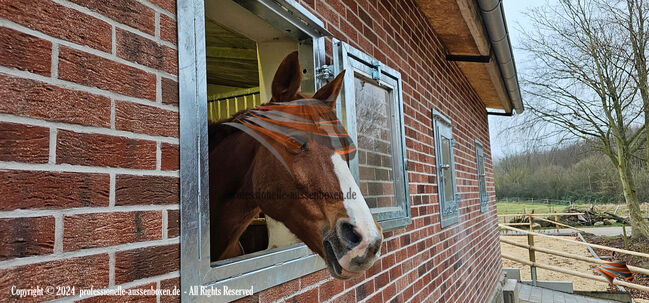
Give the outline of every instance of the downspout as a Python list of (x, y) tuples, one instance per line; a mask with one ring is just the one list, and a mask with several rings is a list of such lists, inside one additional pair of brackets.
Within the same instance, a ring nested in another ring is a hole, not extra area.
[(480, 10), (482, 18), (483, 18), (496, 60), (499, 66), (504, 84), (507, 91), (512, 105), (518, 114), (522, 113), (524, 109), (522, 101), (515, 63), (503, 8), (502, 4), (502, 0), (477, 0)]

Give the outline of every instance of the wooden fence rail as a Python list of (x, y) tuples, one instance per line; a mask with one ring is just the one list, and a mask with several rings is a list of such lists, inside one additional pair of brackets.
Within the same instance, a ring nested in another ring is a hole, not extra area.
[(649, 258), (649, 254), (616, 248), (610, 247), (578, 241), (568, 239), (560, 238), (553, 236), (543, 234), (519, 229), (499, 224), (499, 226), (505, 229), (512, 230), (518, 232), (544, 237), (571, 243), (603, 249), (636, 256), (645, 258)]
[[(499, 240), (504, 243), (519, 247), (544, 253), (578, 260), (595, 264), (603, 264), (607, 262), (607, 261), (599, 259), (570, 254), (563, 252), (544, 248), (523, 244), (505, 239)], [(632, 272), (649, 275), (649, 269), (628, 265), (629, 270)]]
[[(502, 257), (528, 266), (542, 268), (575, 276), (591, 280), (604, 282), (605, 283), (610, 282), (605, 278), (601, 276), (597, 276), (586, 274), (579, 272), (545, 264), (534, 262), (529, 261), (518, 258), (505, 254), (503, 254)], [(632, 283), (627, 282), (615, 279), (612, 284), (635, 289), (643, 291), (649, 292), (649, 287)]]
[[(535, 286), (537, 281), (536, 268), (542, 268), (591, 280), (609, 283), (608, 279), (601, 276), (597, 276), (579, 272), (559, 267), (536, 262), (535, 252), (539, 252), (571, 259), (597, 264), (603, 264), (607, 262), (599, 259), (570, 254), (564, 252), (538, 247), (534, 245), (534, 236), (539, 236), (576, 244), (607, 250), (640, 257), (649, 258), (649, 254), (632, 251), (572, 240), (538, 233), (531, 230), (531, 219), (530, 222), (530, 231), (515, 228), (502, 224), (498, 224), (502, 228), (527, 234), (528, 240), (528, 244), (523, 244), (513, 241), (501, 238), (500, 242), (527, 249), (529, 252), (529, 261), (505, 254), (502, 255), (503, 258), (527, 265), (531, 267), (532, 280)], [(649, 292), (649, 287), (620, 280), (614, 279), (612, 284), (644, 291)], [(627, 265), (628, 269), (632, 272), (640, 274), (649, 275), (649, 269)], [(553, 221), (546, 220), (555, 223)]]
[(561, 226), (571, 229), (576, 230), (580, 232), (585, 232), (584, 230), (565, 224), (550, 220), (542, 218), (534, 218), (534, 220), (539, 220)]
[(535, 217), (542, 216), (566, 216), (579, 215), (583, 215), (586, 213), (543, 213), (535, 214), (529, 213), (527, 214), (500, 214), (496, 216), (500, 217), (504, 217), (519, 216), (531, 216)]
[[(534, 230), (533, 225), (533, 220), (542, 221), (554, 224), (557, 232), (559, 232), (559, 226), (568, 228), (582, 232), (585, 232), (581, 229), (577, 228), (558, 222), (558, 217), (562, 216), (583, 215), (585, 213), (556, 213), (538, 214), (529, 213), (525, 214), (502, 214), (497, 216), (503, 218), (503, 225), (512, 226), (529, 226), (529, 230), (532, 231)], [(511, 217), (514, 216), (524, 216), (528, 217), (528, 222), (514, 223), (509, 223), (505, 222), (507, 217)], [(554, 221), (547, 219), (541, 217), (545, 216), (553, 216), (555, 220)]]

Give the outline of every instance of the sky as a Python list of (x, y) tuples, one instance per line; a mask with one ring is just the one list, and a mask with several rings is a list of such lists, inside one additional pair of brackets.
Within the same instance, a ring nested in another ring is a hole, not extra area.
[[(524, 13), (528, 10), (545, 5), (547, 0), (503, 0), (503, 4), (511, 42), (518, 72), (520, 81), (520, 76), (527, 67), (524, 63), (530, 61), (520, 49), (518, 49), (521, 44), (523, 37), (520, 29), (533, 26)], [(507, 155), (514, 154), (523, 151), (521, 142), (514, 137), (519, 135), (506, 130), (512, 119), (511, 117), (489, 116), (492, 158), (496, 160), (500, 159)]]

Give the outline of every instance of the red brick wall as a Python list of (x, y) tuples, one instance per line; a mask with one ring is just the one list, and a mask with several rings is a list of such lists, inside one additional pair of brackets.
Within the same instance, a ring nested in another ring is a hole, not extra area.
[[(120, 285), (124, 288), (166, 288), (178, 285), (179, 267), (179, 237), (178, 221), (179, 197), (177, 61), (175, 18), (175, 0), (141, 1), (131, 0), (109, 1), (81, 0), (0, 0), (0, 151), (0, 286), (0, 298), (18, 301), (18, 297), (10, 297), (11, 287), (28, 288), (36, 286), (74, 286), (78, 288), (104, 288)], [(46, 294), (29, 300), (53, 299), (58, 296)], [(157, 301), (154, 296), (136, 298), (142, 300)]]
[[(66, 285), (78, 287), (171, 288), (179, 282), (178, 105), (175, 0), (0, 0), (0, 124), (0, 298), (8, 295), (14, 285), (22, 289), (37, 285)], [(483, 105), (455, 64), (444, 61), (444, 48), (413, 1), (384, 1), (310, 0), (300, 2), (320, 18), (335, 37), (370, 54), (402, 74), (413, 225), (386, 234), (381, 259), (364, 276), (348, 281), (333, 280), (324, 270), (258, 293), (241, 301), (267, 302), (281, 299), (314, 302), (330, 299), (343, 302), (366, 299), (373, 301), (403, 301), (482, 302), (491, 294), (501, 270), (493, 195), (487, 213), (480, 213), (474, 143), (477, 138), (485, 147), (488, 188), (493, 194), (493, 177), (490, 158), (487, 119)], [(462, 195), (459, 224), (440, 229), (430, 108), (437, 108), (454, 122), (458, 192)], [(134, 298), (155, 301), (155, 297)], [(331, 56), (331, 40), (326, 43)], [(173, 298), (161, 297), (162, 303)]]

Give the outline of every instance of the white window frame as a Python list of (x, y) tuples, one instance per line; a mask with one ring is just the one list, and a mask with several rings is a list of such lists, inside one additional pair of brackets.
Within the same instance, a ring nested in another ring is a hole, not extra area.
[[(358, 135), (356, 125), (355, 93), (354, 80), (356, 75), (361, 75), (365, 78), (376, 80), (379, 86), (390, 90), (392, 123), (392, 144), (396, 145), (393, 149), (393, 172), (395, 180), (395, 192), (398, 207), (371, 208), (372, 213), (385, 232), (407, 226), (412, 223), (408, 189), (408, 178), (403, 111), (402, 82), (401, 74), (383, 63), (346, 43), (333, 39), (334, 75), (345, 70), (345, 76), (343, 90), (337, 101), (337, 109), (339, 118), (344, 121), (348, 134), (356, 143)], [(350, 160), (350, 170), (359, 185), (359, 169), (358, 156)], [(346, 113), (343, 118), (342, 109), (344, 105)], [(345, 101), (343, 105), (343, 97)]]
[[(230, 288), (249, 288), (253, 284), (255, 292), (261, 291), (327, 267), (321, 258), (310, 251), (306, 245), (301, 243), (288, 247), (259, 252), (227, 260), (211, 262), (210, 253), (210, 231), (208, 166), (207, 100), (205, 26), (205, 0), (178, 1), (177, 6), (179, 76), (180, 146), (180, 213), (181, 233), (180, 237), (181, 257), (180, 263), (181, 299), (187, 302), (218, 302), (240, 298), (235, 296), (222, 297), (190, 296), (190, 290), (195, 287), (210, 286), (221, 288), (226, 285)], [(268, 0), (246, 1), (234, 1), (273, 25), (289, 30), (299, 40), (313, 43), (302, 43), (297, 47), (301, 50), (300, 59), (304, 68), (312, 68), (306, 78), (311, 80), (302, 83), (303, 90), (309, 91), (321, 87), (324, 81), (316, 77), (315, 68), (324, 64), (325, 54), (324, 37), (330, 35), (324, 28), (324, 24), (294, 0)], [(307, 54), (309, 50), (313, 50), (313, 58)]]
[[(475, 141), (476, 157), (476, 166), (477, 172), (476, 172), (478, 184), (478, 189), (480, 201), (480, 208), (481, 212), (485, 212), (488, 210), (488, 206), (489, 194), (486, 187), (486, 167), (485, 169), (486, 158), (484, 155), (484, 149), (482, 143), (476, 139)], [(484, 172), (481, 175), (481, 170)]]
[[(441, 227), (443, 228), (459, 222), (459, 203), (461, 198), (457, 191), (456, 176), (454, 153), (456, 142), (453, 137), (451, 120), (435, 109), (432, 109), (434, 139), (435, 143), (436, 169), (437, 178), (438, 196), (440, 212), (440, 217)], [(441, 145), (442, 137), (449, 139), (450, 143), (450, 167), (446, 168), (439, 165), (443, 156), (443, 151)], [(453, 198), (445, 197), (444, 182), (451, 182), (453, 190)], [(451, 169), (451, 180), (444, 180), (443, 175), (443, 169)]]

